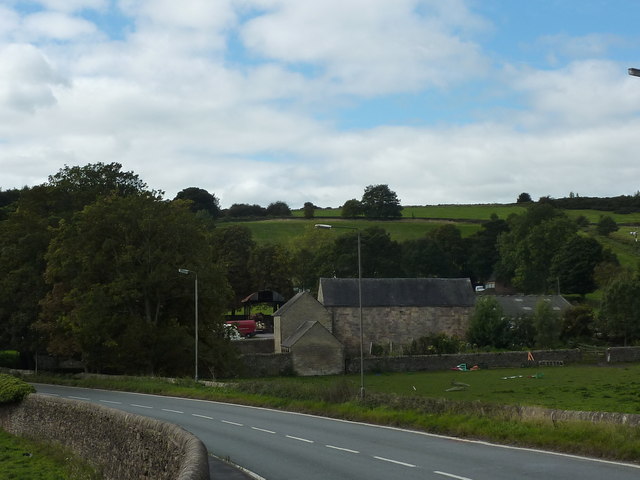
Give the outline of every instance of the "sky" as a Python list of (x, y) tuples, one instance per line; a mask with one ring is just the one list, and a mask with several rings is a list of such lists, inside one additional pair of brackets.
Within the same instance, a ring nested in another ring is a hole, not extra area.
[(360, 199), (367, 185), (387, 184), (403, 205), (513, 203), (522, 191), (538, 197), (634, 195), (640, 188), (640, 78), (627, 75), (628, 67), (640, 67), (640, 0), (0, 0), (0, 189), (39, 185), (65, 166), (118, 162), (168, 199), (186, 187), (200, 187), (215, 195), (223, 208), (238, 202), (263, 205), (282, 200), (295, 209), (310, 201), (321, 207), (338, 207), (351, 198)]

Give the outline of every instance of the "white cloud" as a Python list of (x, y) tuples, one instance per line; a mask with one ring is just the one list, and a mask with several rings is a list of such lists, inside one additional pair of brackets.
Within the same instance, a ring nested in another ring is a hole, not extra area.
[[(355, 0), (347, 2), (341, 0), (307, 1), (290, 2), (282, 0), (256, 3), (269, 9), (267, 13), (251, 19), (242, 26), (241, 33), (245, 45), (255, 53), (274, 60), (320, 69), (318, 76), (334, 86), (337, 92), (361, 95), (371, 95), (402, 91), (414, 91), (430, 86), (446, 86), (459, 81), (472, 71), (481, 76), (488, 66), (477, 44), (453, 34), (445, 19), (454, 17), (459, 25), (464, 21), (471, 21), (472, 15), (467, 11), (461, 13), (462, 4), (456, 1), (457, 9), (438, 8), (427, 15), (420, 15), (416, 8), (425, 2), (414, 0)], [(445, 12), (444, 18), (436, 15)]]
[(42, 52), (33, 46), (22, 44), (10, 44), (0, 48), (0, 100), (0, 105), (4, 105), (12, 110), (26, 112), (35, 112), (38, 108), (50, 106), (56, 103), (52, 88), (55, 85), (65, 84), (65, 80), (57, 73), (45, 57)]
[(97, 30), (94, 24), (84, 19), (74, 17), (58, 12), (41, 12), (27, 16), (23, 22), (23, 27), (28, 35), (37, 39), (42, 38), (48, 39), (67, 40), (86, 35), (95, 34)]
[(38, 3), (46, 9), (51, 10), (65, 12), (74, 12), (86, 9), (97, 10), (103, 10), (107, 8), (109, 4), (109, 0), (35, 0), (35, 3)]

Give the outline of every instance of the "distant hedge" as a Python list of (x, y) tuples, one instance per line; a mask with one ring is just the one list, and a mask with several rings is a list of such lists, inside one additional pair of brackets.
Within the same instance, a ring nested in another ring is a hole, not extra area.
[(18, 351), (12, 350), (0, 350), (0, 367), (11, 368), (19, 368), (20, 364), (20, 355)]
[(21, 401), (24, 397), (30, 393), (34, 393), (35, 389), (33, 386), (13, 376), (5, 374), (0, 374), (0, 404), (7, 403), (13, 403)]

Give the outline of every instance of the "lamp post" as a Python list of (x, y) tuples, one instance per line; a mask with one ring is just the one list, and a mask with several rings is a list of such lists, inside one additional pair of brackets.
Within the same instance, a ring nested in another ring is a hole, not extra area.
[(357, 248), (358, 270), (358, 294), (359, 316), (360, 342), (360, 399), (364, 400), (365, 396), (364, 375), (364, 341), (363, 322), (362, 299), (362, 285), (361, 252), (361, 240), (360, 231), (357, 227), (338, 226), (327, 224), (316, 224), (315, 228), (327, 229), (338, 228), (355, 230), (357, 234)]
[(194, 378), (197, 383), (198, 379), (198, 280), (196, 271), (181, 268), (177, 270), (179, 273), (187, 275), (192, 273), (195, 277), (195, 334), (195, 369)]
[(640, 69), (634, 68), (629, 68), (628, 71), (629, 75), (633, 76), (640, 77)]

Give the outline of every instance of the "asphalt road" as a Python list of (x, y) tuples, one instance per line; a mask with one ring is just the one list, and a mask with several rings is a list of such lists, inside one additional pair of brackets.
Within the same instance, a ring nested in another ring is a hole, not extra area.
[(590, 480), (637, 480), (640, 476), (640, 466), (463, 440), (404, 430), (259, 408), (196, 400), (38, 384), (36, 388), (41, 393), (87, 401), (175, 423), (199, 437), (210, 452), (219, 457), (226, 458), (265, 479), (272, 480), (304, 479), (309, 480), (382, 480), (395, 479), (522, 480), (526, 479), (563, 480), (571, 479)]

